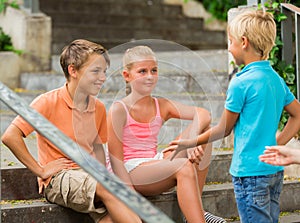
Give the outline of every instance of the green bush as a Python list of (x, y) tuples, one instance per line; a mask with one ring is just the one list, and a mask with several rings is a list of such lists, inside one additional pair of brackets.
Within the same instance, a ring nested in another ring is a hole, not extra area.
[(16, 0), (11, 1), (9, 0), (0, 0), (0, 13), (5, 13), (7, 7), (9, 6), (13, 8), (19, 9), (20, 8), (19, 5)]
[(12, 44), (11, 37), (5, 33), (4, 32), (2, 28), (0, 26), (0, 51), (11, 51), (16, 53), (20, 55), (23, 52), (20, 50), (18, 50), (14, 48)]
[(203, 5), (206, 10), (212, 14), (215, 18), (223, 21), (227, 21), (227, 13), (230, 8), (232, 8), (236, 7), (240, 5), (245, 5), (247, 4), (247, 0), (199, 0), (197, 1), (202, 2)]
[[(233, 8), (244, 5), (247, 5), (247, 0), (195, 0), (202, 3), (205, 9), (209, 12), (216, 18), (223, 21), (227, 21), (227, 13), (230, 8)], [(282, 1), (268, 1), (271, 2), (279, 2), (284, 3), (282, 2), (294, 4), (299, 7), (300, 7), (300, 1), (298, 0), (284, 0), (286, 1), (280, 0)], [(184, 0), (187, 1), (189, 0)]]

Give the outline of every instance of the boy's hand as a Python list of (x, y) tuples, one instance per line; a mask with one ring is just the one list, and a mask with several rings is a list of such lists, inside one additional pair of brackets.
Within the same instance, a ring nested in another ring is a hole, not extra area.
[(60, 171), (64, 169), (69, 169), (72, 165), (72, 160), (65, 158), (62, 158), (55, 160), (48, 163), (44, 166), (41, 168), (43, 168), (43, 172), (41, 176), (39, 176), (43, 179), (46, 179), (52, 176)]
[(170, 160), (173, 160), (176, 155), (180, 152), (189, 148), (195, 147), (196, 145), (196, 141), (191, 139), (187, 139), (183, 140), (182, 139), (180, 140), (176, 140), (172, 141), (169, 145), (171, 146), (169, 148), (175, 149), (175, 151), (173, 155)]

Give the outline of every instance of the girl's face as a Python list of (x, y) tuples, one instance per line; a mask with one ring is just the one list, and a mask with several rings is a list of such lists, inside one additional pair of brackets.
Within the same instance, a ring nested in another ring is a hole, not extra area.
[(235, 62), (238, 66), (244, 64), (243, 54), (243, 42), (235, 39), (235, 38), (228, 33), (228, 37), (229, 41), (228, 51), (231, 53), (234, 58)]
[(87, 95), (91, 95), (96, 96), (99, 92), (102, 86), (106, 79), (106, 75), (107, 65), (105, 58), (101, 55), (97, 54), (93, 54), (88, 57), (88, 59), (86, 62), (78, 71), (79, 80), (78, 89), (79, 90), (86, 93)]
[(156, 60), (154, 60), (151, 56), (150, 58), (146, 58), (142, 60), (134, 62), (132, 65), (130, 70), (122, 72), (125, 78), (131, 85), (133, 91), (137, 91), (141, 94), (145, 95), (150, 94), (155, 87), (158, 79), (158, 68)]

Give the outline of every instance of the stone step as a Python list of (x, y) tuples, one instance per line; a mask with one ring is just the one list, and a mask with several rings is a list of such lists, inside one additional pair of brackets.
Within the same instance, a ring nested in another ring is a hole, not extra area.
[[(22, 165), (19, 161), (14, 158), (12, 154), (7, 155), (7, 157), (3, 157), (10, 152), (2, 150), (4, 154), (1, 158), (2, 163), (1, 168), (1, 200), (19, 200), (36, 199), (41, 197), (38, 193), (37, 180), (36, 176), (29, 170)], [(214, 184), (220, 184), (232, 181), (229, 172), (229, 168), (231, 160), (231, 154), (223, 154), (225, 155), (220, 155), (212, 160), (206, 182), (207, 182), (207, 185)], [(22, 178), (22, 184), (19, 183)]]
[[(114, 92), (121, 92), (125, 87), (125, 82), (121, 74), (122, 58), (123, 54), (117, 51), (124, 51), (128, 48), (137, 45), (145, 45), (158, 44), (173, 48), (176, 51), (168, 52), (158, 52), (154, 49), (158, 61), (159, 73), (159, 80), (157, 84), (156, 91), (166, 93), (183, 93), (192, 95), (198, 93), (209, 95), (216, 95), (225, 94), (228, 84), (228, 50), (222, 50), (192, 51), (178, 44), (164, 41), (154, 40), (141, 40), (118, 46), (109, 50), (111, 64), (107, 72), (107, 79), (103, 86), (100, 94)], [(20, 84), (20, 88), (31, 90), (42, 90), (47, 91), (59, 87), (66, 81), (61, 68), (58, 55), (52, 55), (52, 72), (28, 73), (21, 74)]]
[[(71, 210), (51, 205), (40, 200), (41, 196), (37, 194), (37, 188), (36, 177), (18, 161), (6, 147), (2, 143), (1, 148), (1, 209), (3, 222), (16, 222), (20, 219), (11, 220), (20, 213), (25, 217), (19, 222), (52, 222), (47, 219), (54, 215), (57, 223), (61, 221), (66, 218), (65, 223), (72, 222), (77, 222), (72, 219), (68, 220), (70, 215), (73, 216)], [(230, 218), (238, 216), (235, 204), (233, 189), (228, 171), (231, 159), (231, 152), (214, 150), (214, 155), (210, 167), (207, 179), (207, 183), (204, 188), (203, 197), (203, 207), (208, 211), (223, 217)], [(300, 184), (298, 179), (293, 180), (285, 180), (283, 191), (281, 197), (281, 210), (285, 212), (290, 211), (300, 210), (300, 205), (298, 201), (300, 198)], [(181, 217), (179, 211), (175, 192), (164, 194), (158, 196), (148, 197), (148, 199), (170, 216), (177, 222), (181, 222)], [(33, 134), (25, 139), (30, 152), (37, 158), (35, 135)], [(83, 222), (88, 221), (86, 215), (77, 217)], [(37, 203), (33, 200), (39, 199)], [(27, 220), (28, 216), (32, 221)], [(22, 178), (22, 184), (19, 183)]]
[[(15, 201), (7, 200), (9, 201), (1, 200), (1, 211), (2, 223), (21, 222), (60, 222), (67, 223), (71, 222), (75, 223), (84, 222), (90, 223), (90, 218), (85, 214), (79, 214), (69, 209), (50, 204), (43, 199), (37, 199), (33, 200), (21, 200)], [(226, 184), (210, 185), (206, 185), (202, 196), (203, 206), (205, 210), (228, 219), (236, 218), (238, 215), (233, 190), (231, 183)], [(147, 199), (169, 216), (176, 222), (182, 222), (181, 214), (178, 206), (176, 192), (170, 192), (172, 193), (162, 194), (157, 196), (147, 197)], [(281, 197), (281, 201), (280, 204), (282, 212), (292, 212), (300, 209), (299, 199), (300, 185), (298, 181), (285, 181)], [(293, 220), (300, 220), (300, 216), (299, 213), (292, 217)], [(284, 223), (295, 222), (299, 222), (297, 221), (283, 221)]]
[[(202, 18), (194, 18), (188, 17), (183, 14), (183, 10), (181, 4), (165, 4), (163, 0), (147, 1), (132, 1), (128, 0), (100, 1), (77, 1), (62, 0), (56, 3), (50, 0), (40, 0), (40, 10), (50, 17), (52, 21), (52, 54), (59, 54), (63, 46), (77, 38), (85, 38), (102, 44), (109, 49), (130, 41), (138, 39), (163, 39), (171, 41), (175, 41), (191, 49), (226, 49), (227, 43), (227, 38), (224, 30), (209, 31), (204, 28), (204, 22)], [(160, 46), (158, 50), (167, 50)]]
[[(111, 43), (110, 41), (121, 44), (129, 42), (134, 39), (166, 39), (185, 46), (191, 49), (199, 49), (224, 48), (225, 38), (223, 31), (213, 31), (197, 29), (197, 27), (183, 29), (183, 27), (181, 32), (171, 26), (167, 28), (161, 28), (161, 26), (168, 26), (160, 22), (159, 26), (154, 26), (150, 29), (132, 29), (124, 27), (116, 27), (108, 26), (105, 24), (100, 25), (96, 24), (92, 25), (76, 25), (78, 24), (70, 25), (56, 25), (55, 30), (53, 30), (53, 43), (61, 46), (67, 44), (75, 39), (82, 38), (84, 32), (84, 37), (90, 40), (101, 43), (104, 46), (109, 49), (117, 45)], [(106, 31), (99, 33), (94, 31), (98, 29)], [(186, 30), (189, 29), (192, 34), (189, 34), (183, 30)], [(212, 39), (211, 36), (215, 36)]]
[(93, 221), (88, 214), (79, 213), (67, 208), (64, 208), (54, 204), (49, 203), (43, 199), (37, 200), (30, 200), (8, 201), (1, 201), (1, 223), (23, 222), (46, 223), (44, 222), (51, 223), (93, 223)]
[[(11, 152), (5, 145), (1, 144), (1, 200), (13, 200), (36, 199), (41, 197), (38, 193), (37, 183), (37, 179), (35, 175), (30, 171), (18, 160), (15, 157)], [(231, 151), (218, 151), (214, 150), (209, 169), (208, 175), (206, 181), (207, 185), (214, 184), (219, 184), (229, 182), (231, 181), (231, 177), (229, 173), (229, 169), (231, 161), (232, 153)], [(31, 154), (37, 159), (37, 150), (36, 143), (35, 134), (32, 134), (25, 139), (25, 142)], [(19, 183), (20, 179), (22, 179), (22, 184)]]
[[(92, 15), (90, 12), (82, 12), (80, 17), (77, 16), (79, 12), (69, 11), (49, 11), (45, 12), (52, 17), (52, 23), (57, 24), (60, 26), (79, 25), (84, 25), (89, 28), (89, 24), (93, 21), (92, 25), (101, 25), (107, 32), (107, 29), (115, 27), (121, 27), (127, 29), (159, 29), (188, 29), (199, 30), (199, 27), (203, 27), (203, 19), (193, 18), (185, 18), (176, 13), (176, 9), (171, 16), (166, 14), (167, 19), (162, 19), (154, 15), (149, 14), (149, 13), (137, 15), (129, 14), (123, 14), (109, 15), (103, 16), (103, 12), (99, 11)], [(181, 20), (185, 19), (184, 24)], [(171, 24), (175, 25), (170, 27), (170, 23)], [(138, 12), (142, 13), (142, 10)]]
[[(122, 0), (112, 2), (98, 1), (91, 1), (87, 2), (77, 1), (70, 1), (66, 0), (64, 1), (60, 1), (56, 3), (50, 0), (40, 0), (40, 8), (43, 12), (51, 15), (58, 12), (62, 13), (66, 12), (68, 13), (72, 12), (77, 13), (85, 13), (96, 14), (103, 17), (108, 16), (116, 15), (133, 16), (142, 16), (150, 18), (156, 18), (160, 16), (164, 18), (183, 18), (182, 9), (181, 5), (170, 5), (162, 3), (162, 1), (152, 1), (151, 3), (146, 1), (140, 1)], [(94, 22), (92, 19), (88, 22)]]

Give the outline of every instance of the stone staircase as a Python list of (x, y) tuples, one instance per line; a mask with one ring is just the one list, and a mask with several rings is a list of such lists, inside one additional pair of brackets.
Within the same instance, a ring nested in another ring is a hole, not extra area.
[[(100, 43), (105, 47), (109, 49), (127, 42), (143, 39), (160, 39), (176, 42), (193, 50), (214, 49), (226, 49), (227, 39), (225, 31), (212, 31), (204, 28), (204, 20), (199, 18), (193, 18), (183, 15), (182, 5), (165, 4), (163, 0), (64, 0), (57, 1), (47, 0), (39, 0), (40, 4), (40, 10), (52, 18), (52, 54), (59, 54), (64, 46), (73, 40), (79, 38), (83, 38)], [(159, 50), (171, 50), (169, 49), (164, 49), (162, 44)]]
[[(188, 104), (205, 107), (212, 113), (213, 123), (217, 122), (223, 109), (225, 91), (228, 85), (227, 50), (212, 50), (210, 51), (185, 51), (161, 52), (157, 53), (160, 77), (155, 94)], [(80, 214), (68, 209), (46, 202), (37, 192), (36, 177), (21, 164), (3, 144), (1, 144), (1, 223), (21, 222), (48, 223), (91, 223), (89, 216), (85, 214)], [(212, 213), (229, 219), (238, 216), (230, 176), (228, 172), (231, 160), (232, 151), (220, 149), (227, 146), (225, 139), (214, 143), (213, 155), (203, 194), (203, 205), (206, 210)], [(42, 92), (47, 91), (62, 85), (65, 81), (57, 65), (57, 59), (53, 58), (53, 71), (48, 73), (26, 73), (21, 75), (21, 84), (18, 93), (24, 100), (30, 103), (32, 99)], [(121, 54), (112, 52), (110, 55), (112, 62), (108, 72), (107, 80), (100, 93), (99, 97), (108, 108), (115, 99), (122, 97), (125, 93), (125, 85), (120, 74)], [(300, 210), (300, 185), (298, 180), (286, 180), (281, 198), (281, 208), (283, 212)], [(177, 222), (182, 223), (182, 217), (178, 206), (175, 191), (157, 196), (146, 197), (155, 205)], [(160, 135), (160, 144), (163, 146), (171, 140), (186, 126), (186, 122), (169, 121), (165, 126)], [(1, 135), (15, 115), (6, 106), (0, 103)], [(26, 144), (33, 155), (37, 156), (35, 137), (34, 133), (26, 138)], [(300, 215), (293, 213), (281, 218), (281, 223), (300, 222)], [(233, 220), (228, 221), (237, 222)]]

